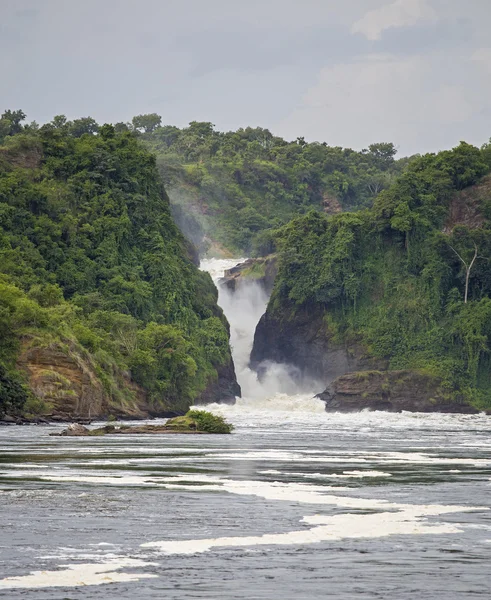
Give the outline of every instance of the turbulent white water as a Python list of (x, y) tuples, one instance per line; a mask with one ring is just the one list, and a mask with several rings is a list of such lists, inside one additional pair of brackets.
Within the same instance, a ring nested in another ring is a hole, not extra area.
[[(272, 412), (308, 412), (315, 413), (324, 412), (324, 404), (313, 396), (322, 390), (322, 385), (314, 381), (303, 382), (293, 366), (269, 362), (264, 364), (263, 374), (260, 381), (256, 372), (249, 368), (249, 362), (256, 326), (266, 309), (268, 298), (261, 286), (253, 280), (242, 282), (233, 293), (224, 286), (218, 285), (219, 295), (218, 302), (230, 323), (231, 333), (231, 347), (238, 381), (242, 390), (242, 398), (237, 400), (235, 412), (245, 408), (249, 411)], [(223, 277), (224, 272), (246, 259), (209, 259), (201, 261), (201, 269), (209, 272), (216, 284)]]

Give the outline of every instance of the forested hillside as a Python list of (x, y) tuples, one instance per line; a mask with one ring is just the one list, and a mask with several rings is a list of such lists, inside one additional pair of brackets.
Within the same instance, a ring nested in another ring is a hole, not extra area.
[(75, 414), (137, 414), (144, 407), (157, 412), (183, 410), (218, 383), (219, 373), (226, 372), (232, 398), (237, 391), (228, 342), (228, 325), (216, 303), (217, 293), (209, 275), (197, 270), (193, 249), (178, 230), (170, 214), (169, 203), (152, 156), (131, 133), (117, 133), (112, 125), (99, 126), (90, 118), (69, 122), (62, 116), (43, 126), (23, 125), (23, 111), (5, 111), (0, 124), (0, 412), (45, 412), (68, 407)]
[(376, 143), (359, 153), (348, 148), (332, 147), (324, 143), (308, 143), (302, 138), (289, 142), (260, 127), (227, 132), (216, 131), (212, 123), (193, 121), (183, 130), (171, 125), (162, 126), (160, 116), (153, 114), (134, 117), (131, 124), (116, 124), (117, 130), (134, 132), (156, 153), (158, 166), (168, 189), (176, 219), (187, 236), (204, 252), (229, 252), (235, 255), (262, 255), (271, 252), (272, 231), (296, 216), (312, 209), (333, 213), (343, 210), (357, 210), (371, 205), (377, 194), (388, 186), (408, 163), (408, 159), (395, 160), (396, 149), (392, 143)]
[[(490, 146), (481, 150), (462, 142), (455, 150), (422, 156), (412, 161), (406, 170), (392, 185), (377, 196), (372, 209), (327, 217), (315, 212), (297, 218), (278, 231), (279, 271), (268, 310), (257, 331), (253, 359), (256, 363), (266, 358), (295, 361), (287, 353), (291, 347), (305, 346), (307, 359), (312, 363), (320, 353), (343, 348), (346, 359), (336, 377), (350, 369), (363, 370), (371, 363), (389, 371), (411, 370), (432, 380), (428, 387), (437, 388), (440, 399), (469, 403), (480, 409), (491, 407), (491, 181), (488, 174), (491, 164)], [(389, 393), (390, 380), (386, 380), (384, 393)], [(336, 367), (333, 354), (330, 365)]]

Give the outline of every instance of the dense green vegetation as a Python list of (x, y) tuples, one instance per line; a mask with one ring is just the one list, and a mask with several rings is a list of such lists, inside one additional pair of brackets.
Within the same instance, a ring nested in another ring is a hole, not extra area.
[(215, 368), (230, 361), (227, 324), (216, 303), (217, 293), (209, 275), (199, 271), (193, 262), (193, 251), (178, 230), (170, 214), (169, 203), (152, 156), (130, 132), (119, 132), (111, 125), (98, 126), (90, 117), (69, 122), (62, 116), (43, 126), (21, 124), (25, 116), (21, 111), (6, 111), (0, 120), (0, 360), (0, 413), (36, 405), (15, 366), (20, 353), (27, 348), (58, 348), (101, 384), (111, 406), (130, 406), (136, 403), (136, 387), (127, 385), (130, 379), (145, 391), (149, 402), (157, 408), (188, 407), (217, 375)]
[[(307, 212), (313, 208), (319, 211), (354, 210), (370, 206), (378, 193), (389, 186), (396, 176), (408, 164), (408, 159), (395, 160), (396, 151), (392, 143), (378, 143), (361, 152), (330, 146), (324, 143), (307, 143), (302, 137), (290, 143), (262, 128), (247, 128), (224, 133), (215, 130), (213, 124), (206, 122), (191, 122), (187, 128), (180, 129), (170, 125), (162, 126), (159, 115), (139, 115), (129, 124), (118, 123), (115, 128), (135, 132), (157, 155), (157, 162), (172, 201), (174, 214), (183, 231), (203, 252), (210, 248), (203, 236), (207, 236), (234, 254), (263, 255), (271, 252), (273, 230), (289, 221), (293, 217)], [(217, 252), (219, 246), (214, 245), (211, 250)]]
[(491, 179), (480, 180), (491, 167), (489, 145), (480, 150), (463, 142), (453, 150), (423, 156), (413, 160), (393, 185), (379, 194), (372, 209), (326, 217), (314, 211), (297, 218), (278, 231), (277, 240), (280, 251), (279, 272), (268, 310), (292, 319), (300, 307), (324, 310), (325, 332), (334, 340), (346, 343), (361, 342), (372, 356), (389, 360), (389, 368), (421, 370), (440, 378), (450, 397), (464, 399), (479, 408), (491, 407)]
[(233, 425), (229, 424), (223, 417), (214, 414), (207, 411), (194, 409), (187, 412), (186, 415), (175, 417), (166, 422), (166, 426), (175, 430), (196, 431), (214, 434), (229, 434), (234, 430)]

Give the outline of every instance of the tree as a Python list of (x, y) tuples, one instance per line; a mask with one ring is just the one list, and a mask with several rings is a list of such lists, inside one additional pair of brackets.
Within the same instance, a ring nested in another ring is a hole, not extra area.
[(453, 247), (449, 245), (449, 246), (458, 257), (464, 265), (466, 273), (465, 281), (464, 303), (467, 303), (468, 297), (468, 293), (470, 273), (473, 266), (475, 262), (478, 257), (478, 249), (476, 244), (474, 242), (474, 252), (471, 259), (465, 260)]
[(85, 134), (89, 134), (92, 135), (97, 133), (99, 129), (99, 126), (95, 120), (91, 117), (85, 117), (83, 118), (77, 119), (72, 122), (70, 128), (70, 133), (75, 137), (80, 137)]
[(12, 111), (7, 109), (2, 115), (2, 119), (8, 120), (11, 124), (10, 135), (13, 135), (22, 131), (22, 127), (21, 122), (26, 118), (26, 114), (21, 110)]
[(435, 163), (437, 168), (446, 173), (451, 177), (454, 187), (459, 190), (474, 184), (487, 172), (488, 166), (485, 161), (485, 154), (482, 154), (480, 150), (474, 146), (465, 142), (460, 142), (460, 145), (451, 150), (440, 152), (437, 157)]
[(60, 129), (64, 128), (67, 124), (67, 117), (64, 115), (58, 115), (53, 118), (51, 123), (55, 128)]
[(384, 170), (390, 167), (394, 162), (394, 158), (397, 151), (393, 143), (385, 142), (380, 143), (376, 143), (369, 146), (369, 152), (371, 156), (379, 167)]
[(0, 122), (0, 137), (11, 136), (21, 132), (23, 128), (21, 122), (26, 118), (26, 114), (21, 110), (11, 111), (13, 110), (5, 110), (1, 117)]
[(116, 134), (124, 133), (130, 131), (130, 125), (126, 123), (122, 122), (119, 122), (115, 123), (114, 128)]
[(151, 113), (149, 114), (143, 114), (133, 117), (132, 122), (134, 129), (138, 131), (148, 133), (152, 133), (155, 129), (161, 125), (162, 117), (155, 113)]
[(214, 133), (214, 126), (211, 122), (207, 122), (191, 121), (187, 129), (189, 133), (196, 135), (198, 138), (202, 139), (206, 138), (210, 136)]

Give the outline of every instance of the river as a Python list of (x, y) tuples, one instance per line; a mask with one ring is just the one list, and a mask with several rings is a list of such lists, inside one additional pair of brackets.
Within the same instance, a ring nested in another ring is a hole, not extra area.
[[(115, 599), (292, 599), (351, 598), (412, 600), (423, 597), (448, 600), (491, 596), (491, 529), (491, 419), (483, 415), (465, 415), (364, 412), (353, 414), (327, 414), (310, 389), (300, 389), (286, 366), (271, 365), (262, 384), (248, 370), (246, 359), (254, 323), (267, 301), (257, 288), (243, 296), (219, 298), (231, 322), (234, 356), (245, 397), (234, 406), (211, 406), (236, 425), (232, 436), (170, 436), (82, 438), (47, 437), (57, 426), (0, 427), (0, 597), (44, 600)], [(216, 276), (229, 263), (217, 261), (203, 265)]]

